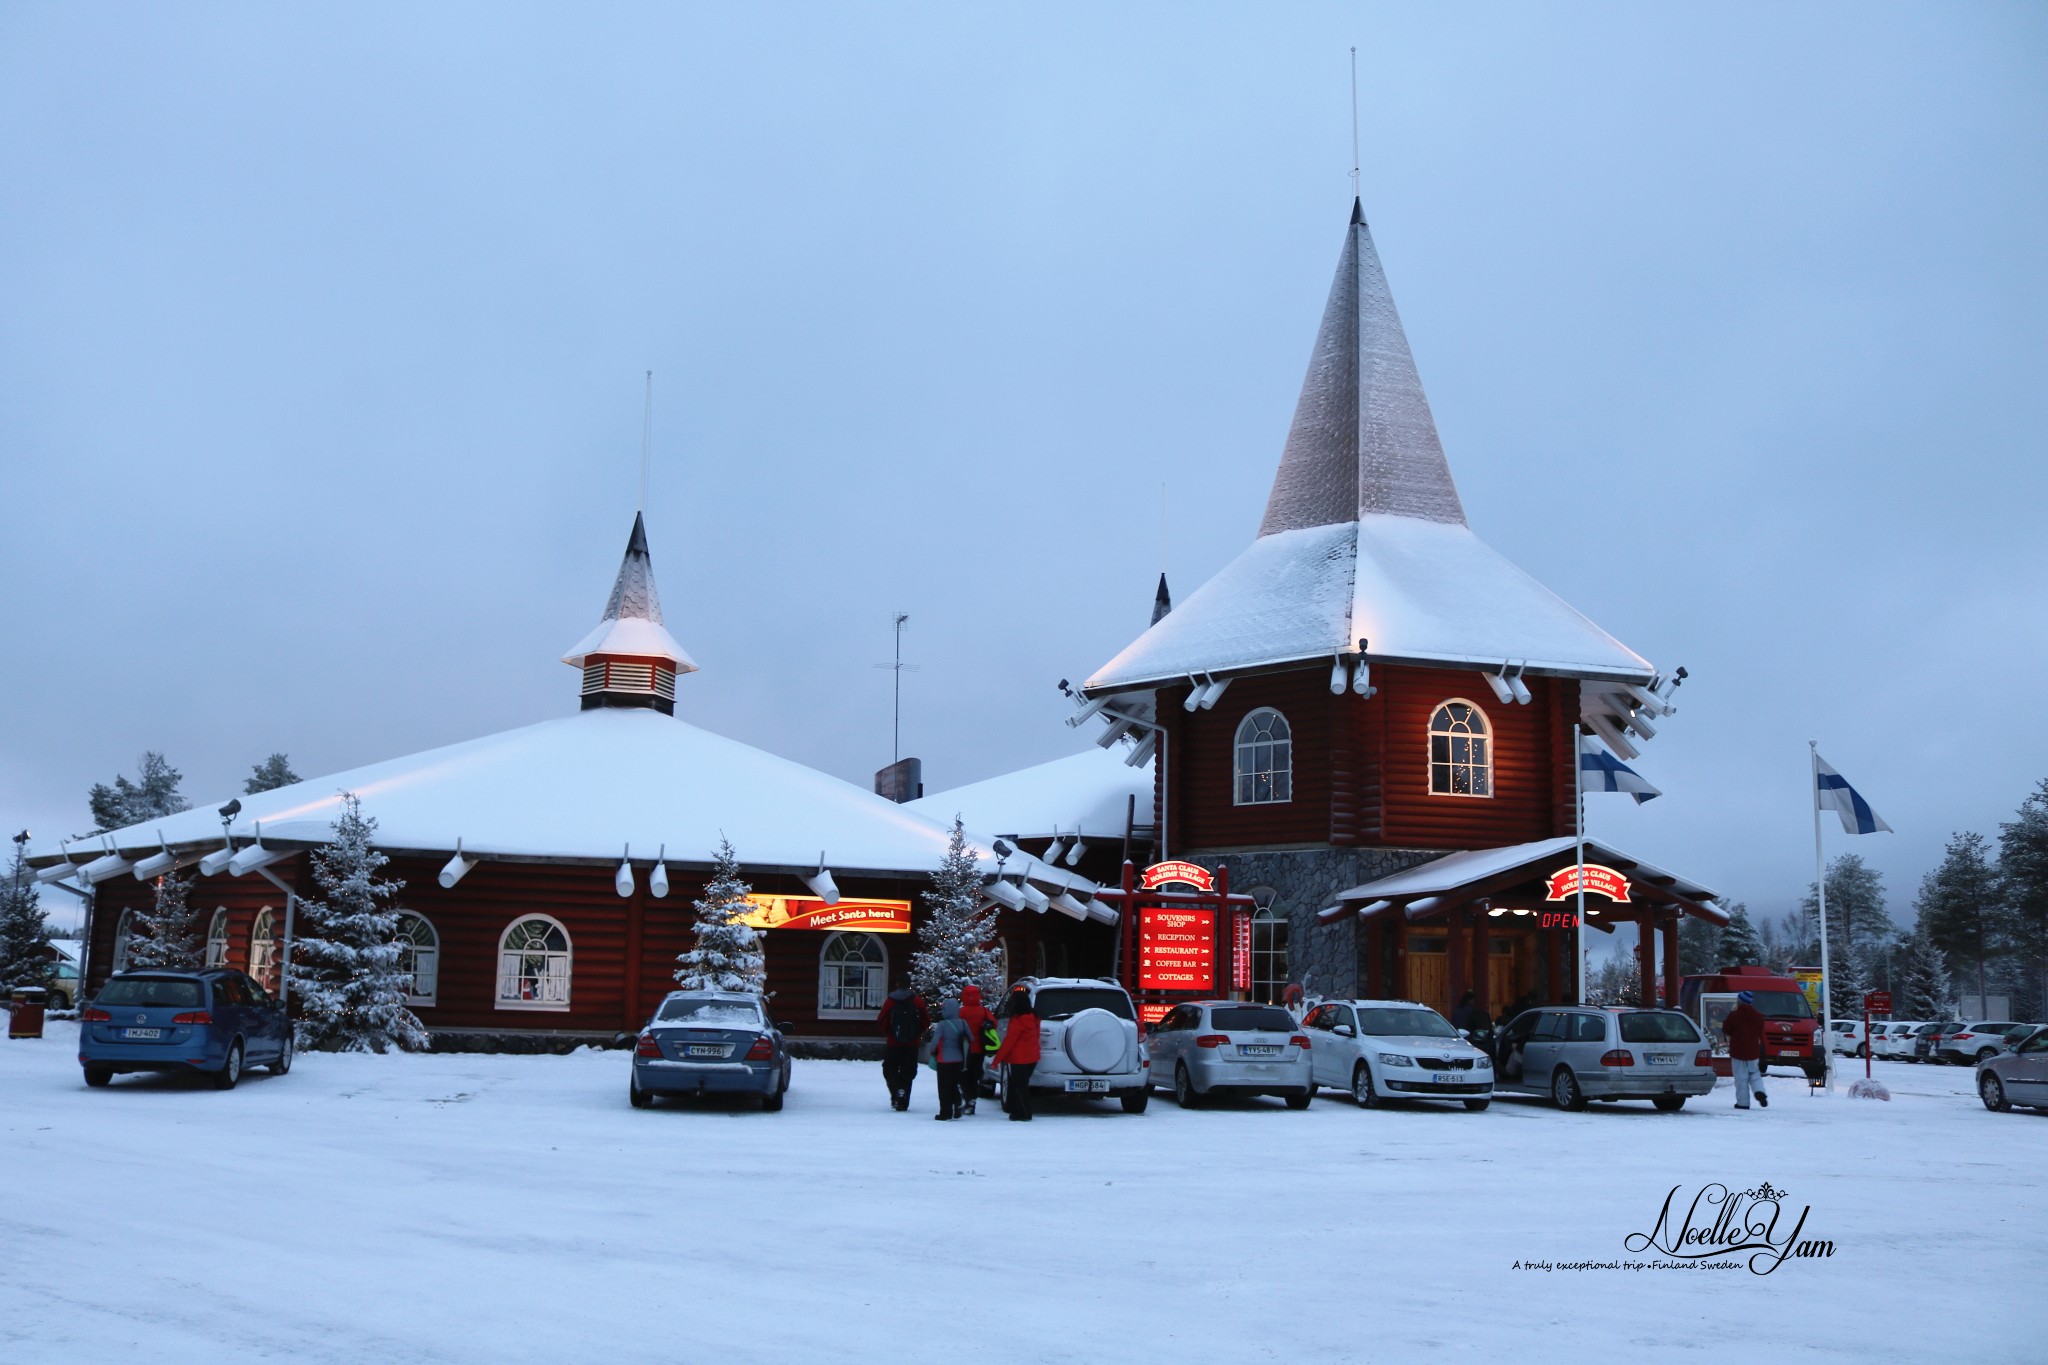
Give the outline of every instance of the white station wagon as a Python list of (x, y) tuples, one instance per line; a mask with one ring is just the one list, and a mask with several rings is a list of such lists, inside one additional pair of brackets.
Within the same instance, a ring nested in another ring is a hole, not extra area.
[(1459, 1099), (1470, 1110), (1484, 1110), (1490, 1102), (1494, 1081), (1491, 1057), (1465, 1040), (1439, 1012), (1417, 1002), (1394, 1000), (1337, 1000), (1320, 1002), (1303, 1020), (1311, 1042), (1312, 1069), (1316, 1083), (1347, 1091), (1361, 1107), (1375, 1107), (1394, 1099)]

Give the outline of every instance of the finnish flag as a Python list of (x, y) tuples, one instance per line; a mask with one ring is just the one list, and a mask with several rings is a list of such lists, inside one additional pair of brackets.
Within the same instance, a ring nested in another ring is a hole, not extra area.
[(1837, 811), (1845, 833), (1867, 834), (1879, 831), (1894, 832), (1844, 778), (1815, 753), (1817, 776), (1816, 798), (1819, 809)]
[(1622, 792), (1631, 794), (1639, 805), (1661, 795), (1660, 791), (1602, 747), (1591, 737), (1580, 735), (1579, 758), (1582, 790), (1588, 792)]

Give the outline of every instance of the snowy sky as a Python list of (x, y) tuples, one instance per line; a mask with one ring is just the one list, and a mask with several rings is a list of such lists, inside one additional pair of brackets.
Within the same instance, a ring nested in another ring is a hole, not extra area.
[(1641, 766), (1668, 798), (1594, 803), (1599, 833), (1771, 911), (1812, 877), (1804, 742), (1810, 735), (1901, 833), (1853, 841), (1886, 872), (1898, 914), (1952, 829), (1989, 831), (2048, 770), (2048, 720), (2027, 700), (2048, 671), (2040, 437), (2048, 418), (2048, 13), (2036, 5), (1723, 7), (1035, 6), (190, 6), (9, 5), (0, 10), (0, 499), (0, 820), (45, 834), (87, 829), (84, 790), (161, 747), (196, 800), (222, 799), (274, 748), (310, 776), (562, 713), (578, 682), (557, 660), (602, 609), (635, 507), (643, 370), (657, 371), (649, 537), (671, 629), (705, 668), (681, 684), (680, 715), (864, 784), (889, 753), (889, 613), (910, 612), (903, 740), (936, 790), (1074, 750), (1055, 681), (1092, 671), (1144, 626), (1161, 557), (1160, 484), (1168, 485), (1166, 569), (1184, 595), (1253, 537), (1349, 213), (1346, 47), (1359, 46), (1366, 207), (1475, 530), (1637, 650), (1693, 676)]

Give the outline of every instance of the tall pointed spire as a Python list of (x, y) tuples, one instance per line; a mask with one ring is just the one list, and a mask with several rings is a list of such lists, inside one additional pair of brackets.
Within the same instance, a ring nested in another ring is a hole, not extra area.
[(1150, 623), (1155, 625), (1172, 611), (1172, 604), (1165, 573), (1161, 572), (1157, 589)]
[(1360, 201), (1355, 199), (1345, 243), (1259, 535), (1352, 521), (1372, 512), (1464, 525), (1464, 513)]
[(699, 668), (665, 627), (653, 573), (643, 517), (637, 512), (623, 560), (600, 622), (562, 660), (583, 670), (582, 704), (585, 710), (600, 707), (646, 707), (672, 713), (675, 677)]

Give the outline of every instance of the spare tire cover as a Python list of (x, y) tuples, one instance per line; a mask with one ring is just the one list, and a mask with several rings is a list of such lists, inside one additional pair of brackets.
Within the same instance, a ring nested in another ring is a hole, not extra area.
[(1064, 1047), (1070, 1059), (1082, 1071), (1099, 1073), (1115, 1069), (1125, 1057), (1126, 1039), (1123, 1022), (1105, 1009), (1089, 1008), (1077, 1013), (1068, 1024), (1064, 1036)]

